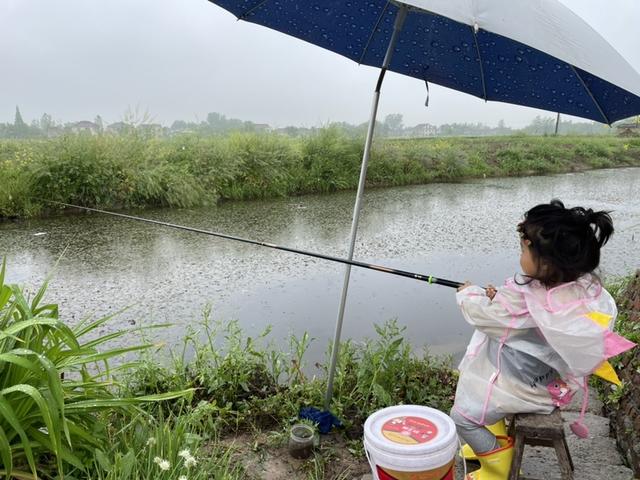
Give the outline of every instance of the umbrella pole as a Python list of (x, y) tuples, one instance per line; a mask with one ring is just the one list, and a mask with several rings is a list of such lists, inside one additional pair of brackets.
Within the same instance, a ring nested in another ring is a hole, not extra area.
[[(370, 117), (365, 144), (352, 222), (349, 247), (347, 259), (351, 261), (353, 257), (355, 243), (368, 163), (369, 159), (375, 124), (381, 88), (385, 73), (388, 67), (408, 10), (408, 6), (402, 3), (397, 13), (392, 35), (383, 62), (374, 93)], [(346, 265), (344, 280), (339, 309), (332, 348), (332, 353), (324, 408), (328, 411), (332, 399), (334, 378), (339, 352), (339, 347), (351, 269), (351, 265)]]

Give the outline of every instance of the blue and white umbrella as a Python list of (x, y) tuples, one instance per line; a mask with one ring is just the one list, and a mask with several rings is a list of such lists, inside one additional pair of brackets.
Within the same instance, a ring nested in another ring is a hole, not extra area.
[[(403, 4), (386, 0), (210, 0), (243, 20), (271, 28), (340, 54), (360, 64), (382, 68), (399, 13), (406, 14), (387, 70), (437, 84), (491, 101), (507, 102), (582, 117), (608, 124), (640, 112), (640, 74), (597, 32), (579, 16), (558, 0), (405, 0)], [(602, 3), (602, 8), (613, 9), (624, 17), (624, 1)]]
[[(381, 68), (380, 74), (375, 90), (353, 218), (348, 258), (352, 259), (363, 192), (380, 91), (385, 72), (388, 70), (470, 94), (483, 99), (522, 105), (585, 118), (608, 124), (640, 113), (640, 73), (588, 23), (559, 0), (406, 0), (402, 2), (381, 0), (209, 0), (234, 14), (238, 19), (262, 25), (325, 48), (362, 64)], [(351, 268), (347, 266), (336, 327), (325, 408), (331, 400), (335, 368)], [(602, 8), (613, 9), (621, 19), (631, 14), (625, 11), (626, 0), (602, 3)]]

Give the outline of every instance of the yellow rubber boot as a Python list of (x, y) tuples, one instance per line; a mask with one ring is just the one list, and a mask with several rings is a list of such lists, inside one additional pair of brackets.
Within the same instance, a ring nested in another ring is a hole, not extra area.
[[(506, 436), (507, 434), (506, 425), (504, 419), (486, 427), (492, 433), (497, 436)], [(461, 457), (467, 460), (478, 460), (477, 456), (470, 446), (471, 445), (465, 444), (462, 449)]]
[(483, 454), (479, 454), (478, 459), (482, 468), (467, 475), (466, 480), (507, 480), (508, 478), (511, 465), (514, 453), (513, 444), (513, 438), (504, 436), (498, 436), (499, 448)]

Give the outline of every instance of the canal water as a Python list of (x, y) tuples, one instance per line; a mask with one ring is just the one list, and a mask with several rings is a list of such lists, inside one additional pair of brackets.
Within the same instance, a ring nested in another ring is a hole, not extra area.
[[(153, 332), (153, 339), (178, 344), (189, 325), (196, 325), (208, 304), (215, 320), (237, 320), (246, 333), (255, 336), (268, 325), (273, 327), (270, 337), (275, 345), (288, 345), (287, 337), (307, 332), (314, 339), (306, 361), (322, 360), (334, 330), (345, 265), (98, 214), (81, 214), (0, 224), (0, 254), (7, 257), (9, 281), (24, 284), (33, 291), (50, 271), (54, 275), (46, 298), (60, 304), (61, 317), (72, 324), (88, 316), (102, 316), (129, 307), (110, 321), (102, 333), (133, 325), (173, 324)], [(516, 226), (525, 211), (536, 204), (558, 197), (568, 206), (578, 205), (612, 211), (616, 232), (603, 251), (602, 274), (607, 277), (629, 273), (640, 265), (640, 168), (630, 168), (524, 178), (495, 178), (459, 183), (438, 184), (369, 190), (365, 194), (354, 259), (454, 280), (498, 284), (519, 270), (519, 244)], [(263, 201), (228, 203), (212, 208), (133, 211), (129, 213), (150, 218), (342, 257), (346, 256), (355, 191)], [(460, 356), (472, 332), (456, 308), (454, 289), (353, 267), (342, 338), (362, 339), (375, 336), (374, 324), (396, 318), (415, 348), (426, 347), (433, 353)], [(127, 342), (135, 343), (140, 339), (128, 337)]]

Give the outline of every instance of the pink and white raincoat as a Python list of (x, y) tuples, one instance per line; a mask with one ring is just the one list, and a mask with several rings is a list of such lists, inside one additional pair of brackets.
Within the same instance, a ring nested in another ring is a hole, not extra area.
[(457, 301), (467, 322), (476, 328), (459, 368), (460, 374), (454, 408), (463, 416), (480, 425), (490, 425), (512, 413), (550, 413), (554, 408), (568, 405), (577, 389), (585, 390), (581, 419), (572, 425), (572, 430), (581, 437), (588, 434), (582, 422), (587, 404), (587, 375), (595, 374), (615, 383), (620, 383), (607, 359), (631, 348), (636, 345), (611, 331), (618, 312), (613, 298), (593, 275), (586, 275), (577, 280), (548, 289), (535, 280), (523, 286), (510, 279), (498, 290), (493, 300), (488, 298), (483, 288), (474, 285), (457, 293)]

